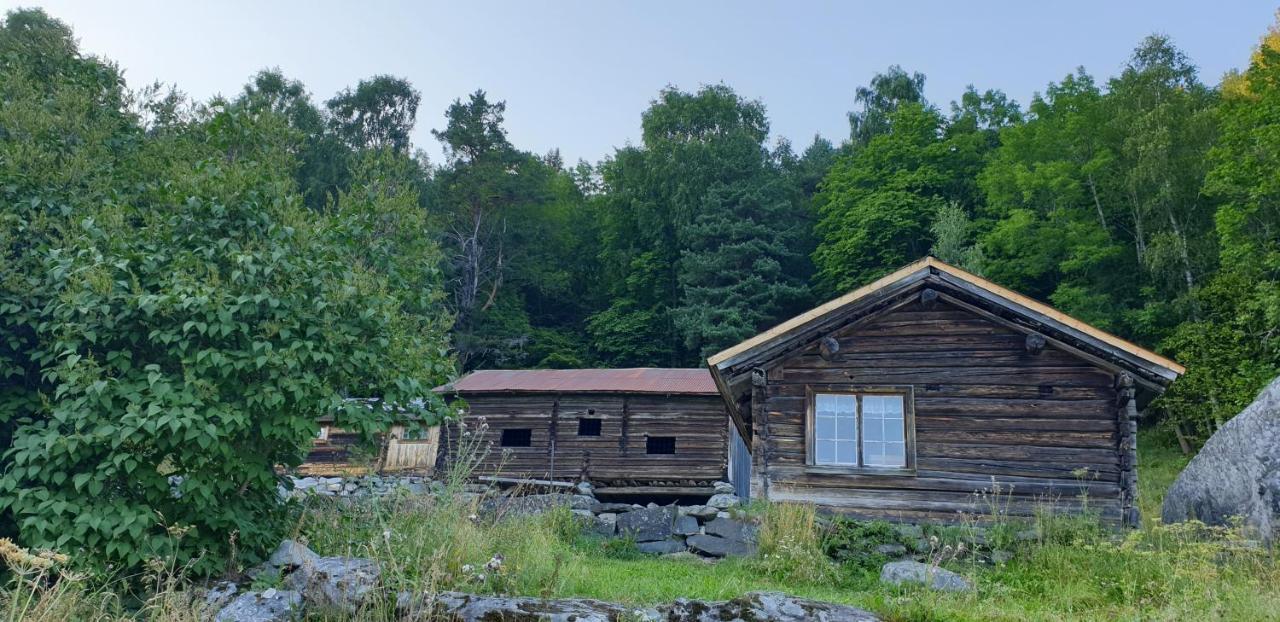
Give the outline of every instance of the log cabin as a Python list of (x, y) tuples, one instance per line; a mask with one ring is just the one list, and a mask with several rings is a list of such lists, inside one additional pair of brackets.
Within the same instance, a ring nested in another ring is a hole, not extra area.
[(637, 369), (479, 370), (434, 390), (448, 401), (464, 400), (461, 423), (446, 425), (441, 440), (441, 463), (457, 462), (459, 454), (473, 454), (476, 476), (494, 479), (593, 482), (599, 494), (677, 495), (692, 496), (710, 493), (714, 481), (725, 479), (729, 422), (726, 407), (707, 369)]
[(709, 369), (726, 402), (737, 437), (735, 477), (752, 498), (815, 503), (824, 510), (864, 518), (904, 521), (955, 521), (966, 515), (980, 519), (994, 511), (1011, 516), (1030, 516), (1040, 508), (1075, 512), (1086, 506), (1110, 523), (1137, 525), (1136, 421), (1139, 410), (1186, 370), (1177, 363), (937, 259), (927, 257), (708, 358)]
[[(401, 419), (392, 424), (389, 429), (371, 442), (365, 442), (358, 433), (338, 427), (332, 414), (319, 417), (318, 433), (303, 463), (294, 470), (300, 475), (330, 475), (355, 476), (376, 473), (411, 473), (415, 475), (431, 475), (436, 464), (440, 426), (424, 427), (408, 419)], [(355, 400), (368, 403), (370, 400)]]

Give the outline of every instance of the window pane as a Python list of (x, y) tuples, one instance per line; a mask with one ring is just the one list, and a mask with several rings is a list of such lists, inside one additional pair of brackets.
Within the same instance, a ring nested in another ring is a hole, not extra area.
[(883, 424), (884, 431), (883, 440), (890, 441), (897, 441), (905, 439), (904, 426), (904, 421), (901, 419), (884, 419)]
[(838, 418), (836, 438), (840, 440), (852, 441), (856, 441), (856, 419), (851, 414), (847, 414)]
[(835, 447), (836, 443), (834, 441), (820, 440), (815, 442), (815, 464), (836, 464), (836, 452)]
[(831, 439), (835, 438), (836, 432), (836, 419), (833, 417), (818, 416), (815, 420), (816, 427), (815, 430), (815, 439)]
[(866, 466), (883, 467), (895, 467), (900, 468), (906, 466), (905, 455), (905, 444), (897, 442), (889, 443), (873, 443), (864, 448), (867, 453), (864, 458)]
[(839, 441), (837, 444), (837, 459), (840, 464), (849, 465), (856, 465), (856, 443), (852, 441)]
[[(814, 448), (813, 463), (826, 465), (857, 466), (860, 448), (858, 434), (858, 397), (852, 394), (815, 394), (813, 429)], [(874, 433), (877, 440), (882, 439), (884, 434), (881, 411), (886, 410), (882, 404), (873, 404), (877, 414), (874, 419)]]
[(815, 396), (815, 412), (822, 415), (832, 416), (838, 411), (837, 400), (840, 396), (827, 394), (819, 394)]
[(863, 427), (863, 437), (865, 441), (879, 441), (884, 440), (882, 419), (876, 414), (864, 412)]

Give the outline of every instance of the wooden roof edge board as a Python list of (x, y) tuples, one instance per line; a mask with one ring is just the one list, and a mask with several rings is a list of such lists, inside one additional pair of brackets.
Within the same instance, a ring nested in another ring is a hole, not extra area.
[(708, 365), (709, 370), (718, 389), (719, 394), (729, 416), (730, 423), (736, 427), (741, 438), (745, 440), (751, 438), (745, 425), (742, 421), (739, 409), (733, 398), (733, 392), (725, 381), (720, 373), (719, 369), (712, 365)]
[(990, 295), (1001, 304), (1025, 315), (1034, 314), (1057, 325), (1060, 329), (1112, 347), (1140, 360), (1163, 369), (1162, 377), (1171, 380), (1184, 373), (1186, 369), (1177, 363), (1116, 336), (1091, 326), (1046, 305), (929, 256), (927, 256), (882, 278), (784, 322), (708, 358), (708, 365), (713, 369), (724, 369), (749, 358), (770, 342), (807, 327), (827, 316), (894, 286), (909, 282), (913, 284), (930, 275), (952, 284), (962, 283), (962, 288), (975, 293), (975, 289)]
[(593, 390), (587, 389), (480, 389), (446, 390), (442, 387), (437, 387), (434, 391), (448, 397), (472, 395), (592, 395), (643, 396), (684, 396), (694, 398), (707, 398), (719, 396), (719, 391), (696, 392), (606, 389)]

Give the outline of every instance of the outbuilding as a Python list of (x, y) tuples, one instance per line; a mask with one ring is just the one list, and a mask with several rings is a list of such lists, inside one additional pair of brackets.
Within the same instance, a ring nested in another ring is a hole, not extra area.
[(864, 518), (955, 521), (965, 514), (1029, 516), (1041, 508), (1075, 512), (1086, 506), (1109, 522), (1137, 524), (1136, 419), (1141, 408), (1186, 370), (1177, 363), (930, 256), (708, 358), (709, 367), (743, 444), (733, 459), (743, 465), (751, 497), (814, 503), (828, 510)]
[(473, 475), (492, 479), (593, 482), (599, 494), (690, 495), (710, 494), (714, 482), (726, 478), (729, 421), (727, 409), (707, 369), (639, 368), (635, 369), (479, 370), (434, 390), (449, 400), (463, 400), (464, 406), (460, 423), (447, 424), (441, 436), (441, 459), (446, 462), (468, 461), (473, 467)]

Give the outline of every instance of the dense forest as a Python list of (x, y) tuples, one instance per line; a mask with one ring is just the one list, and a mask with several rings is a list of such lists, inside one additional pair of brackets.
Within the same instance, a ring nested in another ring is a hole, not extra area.
[[(1157, 35), (1140, 42), (1118, 75), (1101, 81), (1082, 69), (1051, 82), (1024, 107), (998, 90), (969, 88), (946, 106), (924, 98), (926, 76), (893, 66), (850, 91), (849, 134), (837, 143), (818, 137), (802, 148), (771, 135), (766, 106), (722, 84), (660, 90), (642, 115), (642, 139), (596, 162), (565, 163), (557, 151), (538, 155), (511, 144), (504, 126), (505, 104), (477, 90), (427, 120), (414, 85), (396, 76), (376, 75), (321, 101), (279, 70), (263, 69), (235, 95), (194, 102), (175, 87), (128, 88), (115, 64), (80, 50), (69, 28), (38, 10), (9, 13), (0, 29), (0, 332), (0, 520), (34, 545), (106, 547), (108, 556), (132, 565), (162, 549), (178, 556), (228, 549), (227, 532), (251, 549), (264, 547), (273, 533), (259, 517), (274, 515), (274, 464), (295, 464), (321, 410), (342, 409), (348, 425), (374, 431), (386, 418), (343, 406), (342, 397), (375, 395), (435, 418), (436, 405), (411, 401), (460, 370), (501, 367), (698, 366), (705, 356), (929, 253), (1175, 358), (1190, 370), (1150, 411), (1191, 446), (1232, 416), (1280, 366), (1280, 30), (1266, 33), (1246, 69), (1209, 84), (1170, 39)], [(431, 163), (410, 141), (416, 125), (430, 123), (446, 159)], [(182, 544), (154, 528), (155, 513), (198, 534)]]

